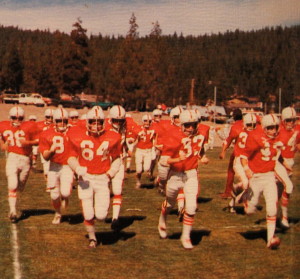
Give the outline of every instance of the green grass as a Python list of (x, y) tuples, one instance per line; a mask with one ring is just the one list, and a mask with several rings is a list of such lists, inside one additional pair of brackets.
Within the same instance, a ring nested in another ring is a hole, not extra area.
[[(199, 170), (201, 186), (201, 191), (192, 236), (195, 247), (192, 251), (187, 251), (182, 248), (180, 242), (181, 225), (175, 214), (168, 216), (168, 228), (169, 238), (165, 240), (159, 239), (157, 229), (158, 216), (163, 198), (151, 187), (135, 190), (135, 174), (126, 174), (123, 203), (121, 214), (124, 229), (119, 233), (113, 233), (110, 228), (109, 215), (107, 222), (96, 222), (97, 236), (101, 243), (95, 250), (88, 249), (85, 229), (82, 223), (81, 209), (76, 190), (72, 194), (70, 205), (62, 223), (57, 226), (52, 225), (53, 211), (50, 201), (49, 194), (45, 192), (45, 183), (42, 173), (31, 173), (25, 190), (22, 195), (19, 209), (25, 213), (25, 217), (17, 223), (18, 241), (22, 278), (34, 279), (125, 278), (228, 278), (300, 278), (300, 242), (299, 211), (300, 195), (299, 191), (300, 179), (300, 155), (297, 154), (293, 181), (295, 186), (290, 205), (291, 228), (286, 232), (282, 232), (278, 227), (277, 232), (282, 241), (279, 250), (272, 251), (267, 249), (265, 239), (266, 232), (265, 203), (261, 199), (262, 210), (251, 216), (240, 214), (231, 214), (225, 210), (228, 202), (219, 198), (217, 194), (224, 190), (229, 153), (225, 160), (218, 160), (219, 148), (207, 152), (211, 162), (207, 165), (201, 165)], [(12, 226), (7, 217), (8, 213), (7, 190), (5, 174), (5, 160), (2, 152), (0, 159), (0, 222), (0, 235), (1, 239), (0, 252), (0, 270), (1, 278), (6, 279), (14, 278), (12, 242)], [(152, 185), (144, 177), (143, 182)]]

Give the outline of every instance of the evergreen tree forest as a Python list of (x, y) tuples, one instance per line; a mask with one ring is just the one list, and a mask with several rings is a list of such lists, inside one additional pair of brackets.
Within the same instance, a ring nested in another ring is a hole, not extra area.
[(59, 31), (39, 30), (32, 31), (11, 27), (0, 26), (0, 90), (11, 89), (17, 92), (38, 92), (46, 97), (59, 98), (61, 93), (73, 95), (83, 92), (97, 95), (99, 100), (107, 100), (123, 105), (128, 109), (142, 109), (146, 106), (151, 107), (159, 103), (164, 103), (170, 106), (186, 103), (189, 99), (191, 80), (195, 80), (194, 97), (196, 104), (205, 104), (208, 98), (213, 98), (214, 86), (218, 87), (218, 102), (224, 101), (234, 94), (250, 97), (257, 97), (264, 102), (268, 100), (270, 94), (277, 95), (280, 87), (282, 94), (282, 106), (291, 104), (300, 90), (300, 26), (267, 28), (249, 32), (239, 31), (197, 36), (183, 36), (182, 34), (162, 35), (162, 30), (158, 22), (154, 22), (149, 36), (139, 37), (137, 18), (132, 13), (129, 23), (127, 36), (102, 36), (101, 34), (88, 36), (83, 22), (77, 18), (70, 35)]

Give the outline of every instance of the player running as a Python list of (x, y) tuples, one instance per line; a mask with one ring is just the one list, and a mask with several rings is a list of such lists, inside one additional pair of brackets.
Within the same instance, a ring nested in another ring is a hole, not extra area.
[(66, 209), (72, 189), (73, 178), (74, 174), (67, 162), (69, 153), (68, 146), (69, 138), (67, 134), (68, 130), (68, 112), (64, 109), (60, 108), (55, 110), (53, 114), (54, 122), (54, 126), (47, 130), (41, 133), (39, 140), (39, 146), (41, 154), (46, 161), (50, 161), (47, 179), (47, 187), (50, 191), (50, 195), (53, 206), (55, 210), (55, 215), (52, 224), (60, 224), (62, 216), (62, 210)]
[(182, 136), (178, 139), (170, 137), (168, 142), (165, 143), (166, 152), (164, 158), (167, 161), (164, 163), (170, 165), (170, 169), (169, 178), (166, 187), (166, 200), (163, 202), (161, 212), (159, 219), (158, 230), (161, 238), (167, 238), (167, 229), (166, 222), (167, 216), (176, 203), (177, 196), (180, 189), (184, 189), (185, 207), (183, 222), (182, 234), (180, 239), (182, 244), (185, 249), (192, 249), (193, 247), (190, 238), (192, 227), (197, 206), (198, 182), (198, 175), (197, 171), (201, 148), (203, 141), (203, 137), (197, 134), (197, 127), (198, 121), (196, 113), (191, 110), (186, 110), (180, 114), (180, 119), (182, 130)]
[(263, 117), (261, 122), (263, 130), (259, 129), (252, 133), (249, 133), (244, 150), (242, 151), (241, 158), (241, 162), (247, 177), (249, 180), (249, 187), (247, 190), (247, 195), (244, 206), (246, 214), (253, 214), (256, 210), (256, 206), (259, 202), (260, 194), (263, 193), (266, 202), (267, 238), (267, 247), (271, 249), (276, 249), (280, 244), (280, 239), (275, 234), (277, 207), (278, 196), (274, 170), (275, 168), (275, 164), (280, 154), (283, 144), (278, 140), (279, 120), (274, 114), (268, 114)]
[(70, 144), (70, 152), (68, 162), (70, 166), (75, 172), (79, 179), (78, 194), (82, 207), (84, 219), (84, 225), (89, 237), (89, 247), (94, 249), (97, 245), (95, 230), (94, 220), (95, 216), (98, 220), (104, 220), (107, 215), (110, 202), (110, 198), (109, 183), (118, 171), (120, 167), (120, 160), (119, 153), (121, 141), (120, 135), (114, 132), (104, 131), (104, 113), (100, 107), (90, 109), (86, 116), (86, 128), (76, 127), (69, 132)]
[(7, 151), (6, 164), (6, 174), (8, 185), (8, 199), (10, 212), (9, 213), (9, 218), (13, 224), (18, 222), (17, 207), (17, 200), (18, 192), (20, 193), (24, 190), (29, 174), (31, 165), (30, 158), (32, 151), (32, 146), (38, 144), (36, 123), (31, 121), (24, 121), (25, 114), (23, 108), (15, 106), (10, 109), (9, 114), (10, 121), (0, 121), (0, 131), (1, 149)]

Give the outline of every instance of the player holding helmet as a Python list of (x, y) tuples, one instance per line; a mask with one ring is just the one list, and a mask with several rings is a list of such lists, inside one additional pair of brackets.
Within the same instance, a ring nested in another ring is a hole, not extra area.
[(95, 233), (94, 219), (95, 217), (100, 220), (104, 220), (107, 216), (110, 200), (109, 184), (111, 179), (118, 171), (120, 167), (120, 151), (121, 137), (117, 133), (104, 130), (104, 114), (101, 108), (95, 106), (86, 114), (86, 128), (76, 127), (69, 132), (70, 144), (70, 152), (68, 162), (79, 178), (78, 195), (81, 201), (84, 219), (84, 224), (89, 236), (89, 247), (94, 249), (97, 245), (97, 241)]
[(47, 130), (41, 133), (39, 141), (39, 146), (41, 154), (46, 161), (50, 161), (47, 179), (47, 187), (50, 191), (50, 195), (53, 206), (55, 210), (55, 215), (52, 224), (57, 224), (61, 223), (62, 211), (67, 208), (69, 196), (71, 195), (73, 179), (73, 172), (67, 163), (68, 155), (68, 144), (69, 138), (67, 134), (68, 128), (68, 114), (66, 110), (62, 108), (58, 108), (53, 112), (54, 126)]
[(292, 175), (292, 169), (294, 165), (294, 158), (296, 151), (296, 146), (299, 142), (299, 137), (297, 141), (297, 138), (300, 132), (299, 125), (297, 130), (296, 123), (296, 112), (294, 108), (290, 107), (287, 107), (282, 110), (282, 120), (279, 133), (279, 136), (284, 145), (284, 147), (281, 152), (281, 156), (280, 160), (276, 162), (275, 170), (277, 178), (283, 183), (284, 189), (281, 198), (281, 208), (282, 212), (281, 225), (285, 228), (289, 228), (288, 215), (288, 207), (289, 199), (293, 189), (293, 184), (289, 176)]
[(251, 214), (255, 212), (259, 199), (261, 193), (263, 193), (266, 202), (267, 238), (267, 247), (271, 249), (277, 248), (280, 244), (280, 240), (275, 234), (278, 195), (274, 169), (275, 169), (275, 164), (280, 154), (280, 149), (284, 146), (277, 137), (279, 129), (279, 119), (273, 114), (268, 114), (263, 117), (261, 122), (263, 130), (259, 129), (252, 133), (249, 133), (245, 147), (241, 154), (241, 162), (247, 177), (249, 180), (248, 197), (244, 204), (246, 213)]
[(185, 203), (185, 210), (183, 220), (183, 226), (181, 238), (181, 243), (185, 249), (192, 249), (193, 247), (190, 238), (190, 234), (191, 232), (197, 205), (198, 181), (197, 167), (203, 141), (203, 136), (197, 135), (197, 128), (198, 120), (194, 111), (190, 110), (186, 110), (180, 114), (180, 119), (182, 130), (182, 136), (178, 139), (170, 138), (170, 141), (165, 142), (165, 164), (170, 164), (170, 170), (169, 177), (166, 188), (166, 200), (163, 202), (161, 212), (159, 219), (158, 230), (161, 238), (167, 238), (166, 221), (167, 215), (174, 206), (175, 204), (179, 189), (184, 189)]
[(7, 152), (6, 165), (6, 173), (8, 185), (8, 199), (10, 211), (9, 216), (11, 222), (15, 223), (18, 221), (17, 212), (17, 192), (23, 192), (30, 170), (30, 156), (32, 152), (32, 146), (38, 143), (36, 132), (36, 123), (31, 121), (24, 121), (25, 114), (23, 109), (19, 106), (15, 106), (10, 109), (9, 114), (10, 121), (4, 121), (0, 122), (0, 132), (1, 148)]

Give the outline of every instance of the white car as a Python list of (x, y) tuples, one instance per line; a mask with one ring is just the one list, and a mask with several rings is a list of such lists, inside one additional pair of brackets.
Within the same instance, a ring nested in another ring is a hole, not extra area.
[(33, 105), (41, 107), (44, 107), (46, 104), (41, 95), (37, 93), (20, 93), (19, 96), (19, 104), (29, 105)]

